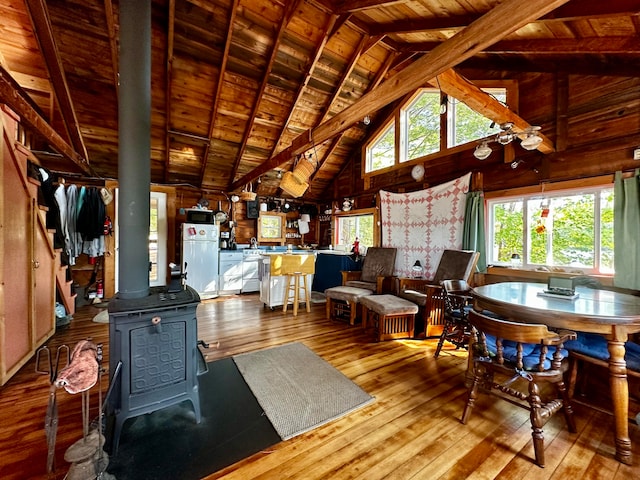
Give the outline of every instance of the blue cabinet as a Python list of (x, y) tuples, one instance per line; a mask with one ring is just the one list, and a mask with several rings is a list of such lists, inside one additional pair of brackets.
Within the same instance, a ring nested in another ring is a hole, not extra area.
[(315, 274), (312, 289), (314, 291), (323, 292), (328, 288), (338, 286), (342, 283), (341, 271), (346, 270), (361, 270), (362, 261), (355, 261), (351, 255), (336, 253), (324, 253), (318, 250), (316, 259)]

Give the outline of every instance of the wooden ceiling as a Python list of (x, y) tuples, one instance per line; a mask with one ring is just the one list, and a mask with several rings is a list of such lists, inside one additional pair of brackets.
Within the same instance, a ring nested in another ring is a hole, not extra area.
[[(239, 191), (249, 182), (264, 195), (281, 195), (276, 170), (290, 170), (297, 155), (312, 153), (318, 164), (304, 198), (322, 200), (334, 177), (361, 151), (362, 142), (391, 105), (411, 91), (439, 76), (441, 89), (450, 87), (457, 97), (474, 93), (459, 92), (461, 74), (505, 79), (522, 72), (554, 72), (637, 76), (640, 66), (640, 0), (504, 0), (378, 0), (152, 0), (152, 87), (151, 178), (154, 183), (190, 185), (203, 190)], [(118, 2), (111, 0), (0, 0), (0, 103), (7, 103), (43, 135), (34, 147), (42, 163), (53, 170), (117, 179), (118, 146)], [(487, 117), (506, 118), (498, 105), (487, 105)], [(368, 126), (362, 121), (367, 114), (373, 120)]]

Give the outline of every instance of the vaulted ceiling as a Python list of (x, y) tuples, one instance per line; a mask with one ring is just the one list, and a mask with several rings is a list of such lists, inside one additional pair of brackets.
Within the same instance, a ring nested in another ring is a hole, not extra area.
[[(504, 0), (465, 1), (461, 0), (148, 0), (152, 2), (152, 44), (151, 179), (155, 183), (192, 185), (203, 190), (237, 191), (260, 178), (261, 194), (274, 195), (278, 192), (277, 170), (290, 170), (297, 155), (312, 153), (318, 164), (304, 198), (321, 200), (332, 180), (361, 149), (362, 143), (385, 111), (407, 93), (438, 78), (437, 85), (457, 98), (464, 97), (493, 120), (514, 119), (513, 114), (500, 105), (492, 105), (465, 86), (465, 73), (503, 79), (521, 72), (554, 72), (637, 76), (640, 66), (640, 2), (636, 0)], [(30, 140), (40, 161), (53, 170), (103, 178), (118, 178), (118, 2), (111, 0), (0, 0), (0, 103), (9, 104), (38, 135)], [(526, 120), (515, 117), (517, 125), (526, 126)], [(366, 114), (373, 120), (368, 126), (362, 121)]]

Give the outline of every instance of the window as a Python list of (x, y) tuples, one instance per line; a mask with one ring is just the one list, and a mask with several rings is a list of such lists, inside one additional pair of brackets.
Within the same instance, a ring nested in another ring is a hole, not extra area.
[(376, 139), (373, 143), (367, 150), (367, 166), (366, 171), (373, 171), (383, 169), (394, 165), (395, 161), (395, 124), (391, 123)]
[[(453, 147), (499, 133), (500, 129), (499, 125), (491, 123), (487, 118), (470, 108), (465, 104), (456, 100), (449, 99), (447, 103), (447, 147)], [(506, 88), (487, 88), (482, 90), (489, 94), (502, 103), (506, 104)]]
[(362, 247), (369, 247), (374, 245), (374, 218), (373, 214), (363, 214), (359, 215), (351, 215), (339, 216), (337, 219), (337, 235), (336, 240), (338, 245), (342, 246), (345, 250), (349, 251), (357, 237), (362, 250), (363, 251)]
[(409, 103), (407, 107), (401, 110), (401, 118), (402, 146), (400, 162), (411, 160), (439, 151), (440, 147), (440, 93), (436, 90), (431, 91), (421, 91), (414, 100)]
[(489, 232), (488, 239), (488, 264), (509, 265), (513, 253), (520, 256), (523, 268), (560, 267), (586, 273), (613, 273), (613, 189), (601, 187), (577, 192), (559, 191), (543, 195), (535, 194), (508, 199), (487, 200)]
[[(384, 170), (402, 163), (422, 158), (440, 152), (443, 144), (449, 149), (498, 133), (501, 126), (492, 123), (489, 119), (471, 109), (463, 103), (450, 97), (442, 96), (440, 89), (420, 89), (401, 107), (399, 111), (373, 138), (364, 150), (365, 159), (364, 166), (365, 174)], [(507, 87), (492, 87), (482, 89), (502, 103), (506, 104), (507, 96)], [(446, 120), (443, 124), (441, 110), (446, 97)], [(444, 124), (447, 128), (440, 128)]]

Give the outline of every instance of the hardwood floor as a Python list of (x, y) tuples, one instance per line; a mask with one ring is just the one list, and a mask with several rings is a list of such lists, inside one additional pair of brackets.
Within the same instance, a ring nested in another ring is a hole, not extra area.
[[(314, 305), (310, 314), (300, 309), (297, 317), (263, 307), (256, 295), (241, 295), (205, 301), (198, 308), (199, 338), (211, 344), (205, 356), (210, 361), (249, 351), (297, 341), (304, 343), (376, 398), (374, 403), (340, 419), (263, 451), (211, 475), (207, 479), (376, 479), (459, 479), (463, 478), (546, 479), (585, 478), (609, 480), (640, 477), (640, 427), (630, 424), (634, 458), (633, 466), (622, 465), (614, 459), (613, 421), (610, 415), (576, 404), (578, 434), (572, 434), (565, 428), (563, 415), (555, 415), (544, 428), (547, 466), (543, 470), (534, 464), (528, 412), (503, 401), (481, 396), (467, 426), (459, 421), (466, 398), (465, 379), (466, 352), (453, 350), (446, 344), (437, 361), (433, 356), (437, 340), (403, 340), (375, 343), (360, 327), (324, 320), (324, 304)], [(0, 478), (8, 480), (46, 478), (46, 444), (43, 426), (48, 397), (48, 378), (35, 373), (34, 358), (0, 390)], [(66, 448), (82, 436), (81, 396), (58, 390), (59, 425), (56, 449), (56, 473), (48, 478), (63, 479), (70, 465), (63, 459)], [(108, 325), (90, 321), (102, 309), (89, 306), (79, 308), (70, 326), (58, 332), (49, 342), (50, 348), (65, 343), (72, 347), (80, 340), (90, 338), (104, 346), (104, 366), (108, 366)], [(91, 418), (97, 416), (97, 386), (91, 390)], [(108, 375), (103, 375), (103, 394), (108, 386)]]

